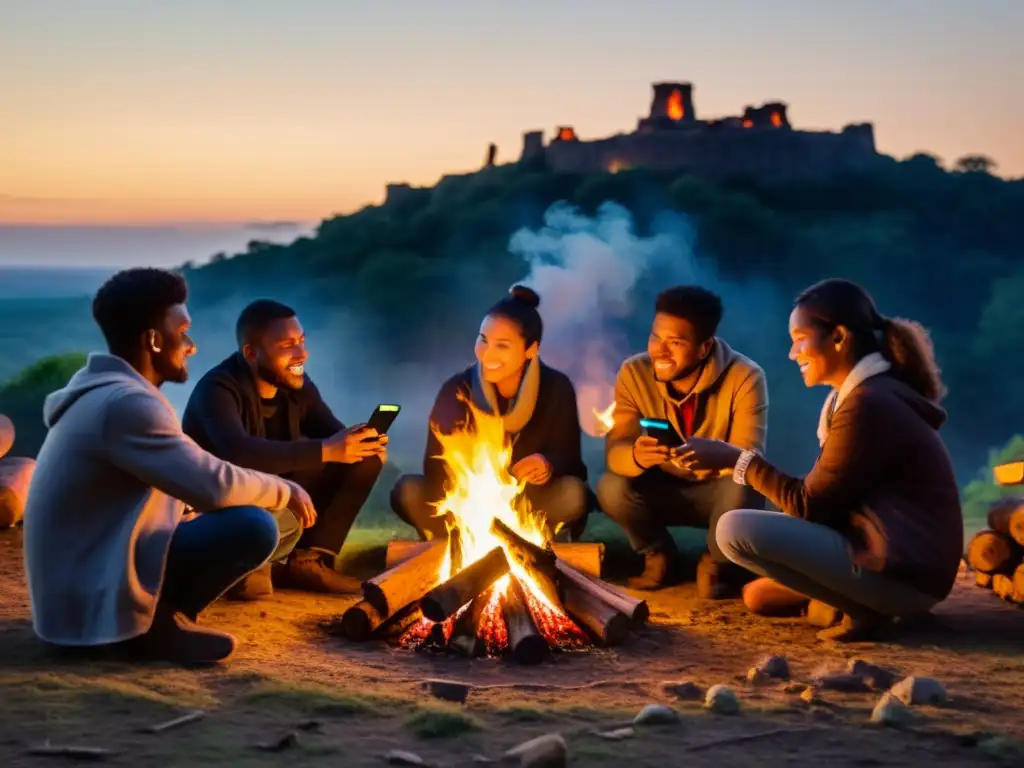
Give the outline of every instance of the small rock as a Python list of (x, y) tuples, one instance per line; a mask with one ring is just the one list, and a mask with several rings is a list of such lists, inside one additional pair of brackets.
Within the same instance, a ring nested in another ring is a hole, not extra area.
[(872, 723), (892, 727), (901, 727), (910, 723), (912, 716), (911, 712), (900, 700), (890, 693), (884, 693), (874, 707), (870, 719)]
[(797, 694), (801, 694), (811, 686), (801, 683), (789, 683), (783, 688), (783, 692), (790, 695)]
[(264, 609), (259, 612), (259, 616), (262, 620), (263, 619), (267, 618), (268, 614)]
[(816, 678), (812, 681), (816, 686), (824, 689), (851, 693), (868, 692), (872, 689), (863, 678), (854, 675), (846, 674), (831, 674)]
[(746, 681), (753, 685), (758, 686), (766, 685), (772, 683), (772, 677), (767, 674), (764, 670), (754, 667), (749, 670), (746, 677)]
[(632, 737), (635, 733), (635, 729), (631, 727), (626, 727), (608, 731), (600, 731), (596, 732), (596, 735), (604, 739), (616, 741)]
[(389, 764), (398, 765), (426, 766), (427, 764), (424, 760), (414, 753), (400, 750), (391, 750), (384, 756)]
[(802, 701), (812, 705), (824, 703), (820, 697), (814, 687), (808, 685), (801, 694), (800, 697)]
[(467, 699), (472, 686), (468, 684), (455, 681), (436, 679), (421, 680), (420, 687), (436, 698), (457, 703), (464, 703)]
[(888, 690), (899, 679), (900, 673), (893, 669), (876, 665), (860, 659), (850, 659), (847, 670), (848, 674), (863, 678), (868, 682), (871, 687), (877, 690)]
[(637, 714), (633, 721), (634, 725), (665, 725), (678, 723), (680, 719), (678, 713), (670, 707), (658, 704), (648, 704)]
[(711, 687), (707, 692), (704, 707), (710, 710), (722, 714), (737, 714), (740, 710), (740, 703), (738, 697), (732, 689), (724, 685), (719, 684)]
[(788, 680), (790, 676), (788, 661), (784, 656), (772, 655), (765, 657), (758, 662), (756, 668), (762, 671), (769, 677), (781, 680)]
[(546, 734), (523, 743), (507, 751), (503, 756), (507, 760), (518, 758), (521, 768), (565, 768), (568, 764), (568, 748), (562, 736), (557, 733)]
[(705, 689), (691, 681), (673, 681), (662, 683), (662, 690), (666, 693), (672, 695), (681, 700), (703, 700), (705, 696)]
[(298, 733), (291, 731), (272, 742), (257, 744), (257, 748), (269, 752), (277, 752), (292, 748), (299, 745)]
[(903, 703), (907, 705), (941, 705), (947, 701), (947, 694), (943, 685), (934, 678), (926, 677), (915, 677), (911, 676), (904, 679), (892, 687), (890, 692)]

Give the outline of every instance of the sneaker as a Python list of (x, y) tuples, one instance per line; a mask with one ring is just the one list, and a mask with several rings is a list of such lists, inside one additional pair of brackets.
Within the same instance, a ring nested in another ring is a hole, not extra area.
[(313, 592), (339, 594), (353, 594), (361, 592), (361, 582), (351, 577), (340, 574), (326, 563), (324, 559), (331, 556), (312, 550), (297, 550), (291, 555), (286, 563), (276, 563), (273, 567), (273, 581), (278, 587)]
[(645, 553), (645, 568), (641, 575), (627, 580), (627, 587), (636, 590), (653, 590), (662, 588), (678, 582), (678, 552), (673, 542), (654, 549), (648, 549)]
[(273, 592), (273, 586), (271, 576), (271, 565), (267, 564), (247, 575), (226, 591), (224, 597), (229, 600), (240, 601), (254, 601), (271, 596)]
[(198, 626), (183, 614), (172, 610), (161, 604), (157, 608), (150, 630), (145, 634), (128, 642), (129, 646), (134, 653), (146, 658), (188, 665), (209, 665), (228, 661), (236, 650), (237, 642), (233, 636), (224, 632)]

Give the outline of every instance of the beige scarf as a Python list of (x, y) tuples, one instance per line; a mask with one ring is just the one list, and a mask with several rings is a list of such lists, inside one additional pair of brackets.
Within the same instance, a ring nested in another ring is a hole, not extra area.
[(885, 359), (881, 353), (875, 352), (865, 356), (856, 364), (838, 390), (834, 389), (826, 399), (820, 415), (817, 431), (819, 445), (823, 445), (830, 429), (832, 417), (850, 393), (866, 380), (872, 377), (886, 372), (891, 369), (891, 364)]
[[(510, 434), (517, 434), (525, 427), (532, 417), (539, 392), (540, 380), (540, 362), (538, 356), (534, 356), (527, 365), (518, 391), (511, 403), (508, 412), (502, 416), (505, 431)], [(483, 380), (479, 363), (474, 367), (471, 398), (474, 405), (486, 413), (499, 414), (498, 395), (494, 385)]]

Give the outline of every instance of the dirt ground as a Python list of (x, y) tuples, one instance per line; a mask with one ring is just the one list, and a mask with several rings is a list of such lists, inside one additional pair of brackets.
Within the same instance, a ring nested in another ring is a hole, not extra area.
[[(0, 756), (3, 765), (62, 764), (70, 759), (27, 755), (28, 748), (42, 744), (101, 747), (112, 751), (105, 762), (120, 766), (183, 765), (385, 765), (388, 750), (408, 750), (437, 766), (473, 765), (475, 755), (498, 758), (504, 750), (541, 733), (558, 732), (568, 741), (571, 766), (694, 766), (807, 765), (816, 760), (831, 766), (964, 765), (1024, 765), (1020, 742), (1024, 737), (1024, 613), (962, 579), (950, 599), (937, 609), (938, 624), (904, 635), (898, 644), (824, 645), (802, 620), (765, 620), (747, 616), (738, 603), (704, 603), (688, 584), (648, 596), (653, 615), (649, 627), (616, 648), (556, 656), (538, 667), (523, 667), (502, 659), (465, 660), (394, 649), (382, 644), (355, 644), (327, 635), (323, 623), (342, 612), (353, 600), (284, 593), (258, 604), (216, 603), (200, 620), (236, 633), (242, 642), (237, 658), (222, 668), (197, 671), (156, 664), (140, 665), (56, 657), (33, 639), (22, 567), (20, 530), (0, 532)], [(745, 682), (745, 672), (766, 653), (785, 654), (798, 682), (859, 657), (915, 675), (934, 676), (946, 686), (952, 701), (945, 707), (915, 707), (916, 723), (900, 731), (867, 723), (878, 693), (821, 693), (824, 702), (810, 706), (780, 683), (756, 688)], [(665, 680), (734, 685), (744, 708), (738, 716), (710, 714), (697, 702), (679, 702), (661, 689)], [(623, 724), (651, 701), (673, 705), (683, 717), (679, 725), (643, 728), (623, 741), (608, 741), (593, 732)], [(418, 682), (434, 676), (465, 681), (475, 686), (465, 706), (440, 702), (421, 690)], [(154, 735), (143, 729), (200, 707), (207, 713), (202, 720)], [(358, 553), (345, 569), (380, 569), (384, 551), (378, 546)], [(262, 750), (292, 732), (298, 739), (278, 752)]]

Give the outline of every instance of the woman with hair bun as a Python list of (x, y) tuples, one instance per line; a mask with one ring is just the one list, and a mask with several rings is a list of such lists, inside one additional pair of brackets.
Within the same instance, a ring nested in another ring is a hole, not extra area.
[(744, 600), (755, 612), (776, 613), (797, 601), (808, 602), (807, 619), (824, 629), (822, 638), (847, 641), (871, 638), (894, 618), (924, 613), (949, 595), (955, 580), (963, 550), (963, 523), (958, 489), (950, 458), (938, 431), (947, 417), (939, 402), (945, 393), (926, 330), (913, 320), (884, 318), (864, 288), (845, 280), (829, 279), (812, 286), (798, 296), (788, 324), (792, 342), (789, 357), (797, 363), (806, 386), (831, 386), (818, 424), (820, 456), (805, 478), (787, 476), (764, 458), (716, 441), (690, 439), (680, 459), (694, 467), (732, 468), (734, 480), (763, 494), (784, 513), (755, 510), (734, 510), (722, 515), (716, 539), (728, 559), (768, 578), (748, 585)]
[[(567, 527), (575, 539), (582, 533), (591, 499), (587, 484), (587, 470), (581, 458), (581, 433), (574, 387), (566, 375), (540, 362), (539, 353), (544, 327), (538, 310), (540, 298), (531, 288), (515, 284), (506, 296), (490, 308), (483, 319), (475, 346), (476, 363), (443, 383), (430, 415), (431, 426), (446, 434), (465, 424), (469, 416), (467, 400), (484, 413), (501, 415), (506, 434), (512, 439), (511, 475), (525, 484), (525, 494), (533, 509), (542, 513), (552, 531)], [(397, 515), (416, 528), (423, 539), (446, 535), (445, 521), (436, 515), (434, 504), (444, 498), (446, 475), (440, 444), (432, 428), (428, 434), (423, 475), (406, 475), (400, 478), (391, 493), (391, 506)]]

